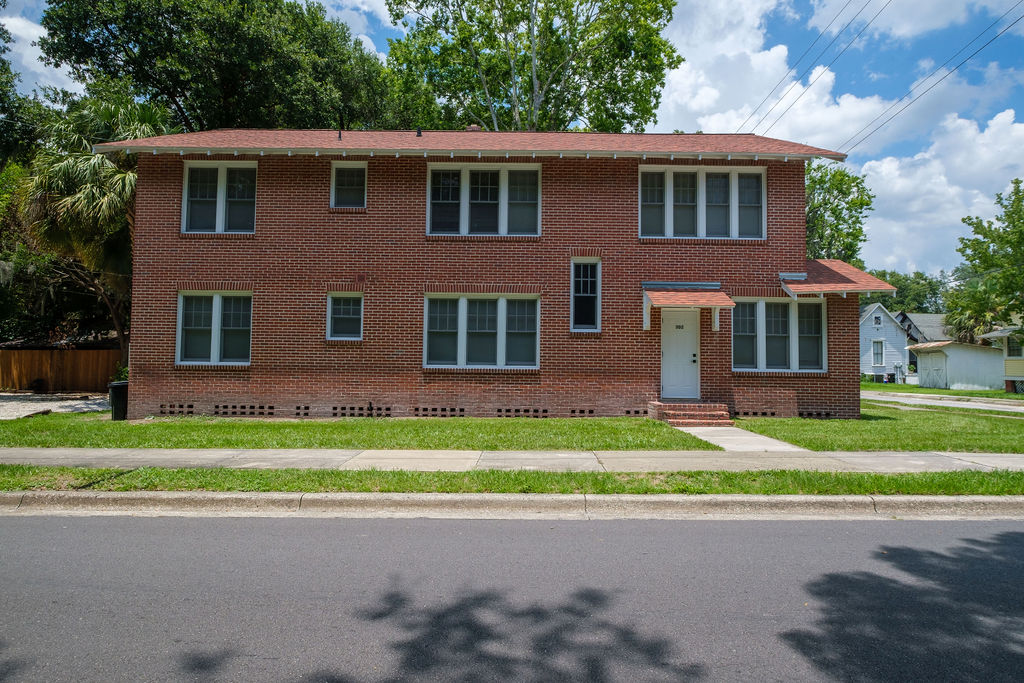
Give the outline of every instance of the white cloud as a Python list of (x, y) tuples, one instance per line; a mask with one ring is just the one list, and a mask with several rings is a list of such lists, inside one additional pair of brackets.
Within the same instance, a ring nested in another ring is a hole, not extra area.
[[(329, 16), (336, 16), (341, 17), (344, 12), (364, 14), (364, 22), (367, 14), (374, 16), (385, 26), (391, 26), (392, 22), (385, 0), (335, 0), (324, 3)], [(360, 32), (354, 25), (350, 24), (354, 33)], [(361, 31), (366, 31), (365, 26)]]
[(1012, 151), (1024, 148), (1024, 123), (1015, 122), (1014, 110), (1006, 110), (992, 117), (983, 128), (973, 121), (950, 113), (933, 133), (931, 143), (926, 150), (909, 157), (887, 157), (867, 162), (858, 170), (864, 174), (868, 185), (876, 195), (875, 210), (865, 223), (869, 239), (862, 254), (869, 266), (935, 272), (941, 269), (949, 270), (960, 262), (957, 239), (970, 233), (960, 219), (971, 214), (990, 219), (995, 213), (994, 194), (1006, 191), (1012, 178), (1024, 177), (1024, 160)]
[(41, 51), (34, 43), (46, 33), (42, 26), (21, 16), (2, 16), (0, 20), (6, 27), (14, 39), (11, 50), (8, 54), (13, 69), (21, 74), (22, 78), (21, 86), (23, 90), (30, 90), (34, 87), (45, 86), (52, 86), (78, 92), (83, 92), (82, 86), (74, 80), (66, 70), (49, 67), (40, 61)]
[[(981, 12), (995, 18), (1010, 8), (1017, 0), (942, 0), (928, 3), (926, 9), (917, 2), (896, 1), (886, 6), (871, 25), (869, 32), (875, 35), (884, 34), (897, 39), (911, 38), (931, 31), (965, 23), (971, 14)], [(808, 23), (811, 28), (824, 30), (846, 4), (846, 0), (817, 0), (813, 3), (813, 13)], [(830, 35), (840, 30), (857, 12), (863, 5), (856, 1), (844, 10), (829, 30)], [(884, 7), (885, 0), (872, 0), (870, 5), (858, 16), (853, 26), (858, 29)]]
[(362, 42), (364, 47), (368, 52), (376, 54), (377, 58), (382, 62), (386, 62), (387, 55), (383, 52), (378, 51), (372, 39), (367, 34), (357, 34), (356, 38)]

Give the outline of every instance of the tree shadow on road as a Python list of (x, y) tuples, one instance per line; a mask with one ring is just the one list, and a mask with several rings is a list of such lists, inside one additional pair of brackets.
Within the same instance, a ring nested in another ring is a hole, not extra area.
[(596, 683), (613, 680), (693, 680), (703, 677), (702, 666), (677, 662), (668, 639), (642, 633), (633, 626), (617, 622), (610, 612), (612, 600), (607, 592), (594, 589), (577, 590), (556, 605), (518, 605), (506, 592), (495, 590), (468, 591), (447, 602), (418, 605), (411, 595), (397, 586), (381, 596), (378, 604), (358, 614), (371, 622), (386, 622), (397, 627), (405, 635), (392, 646), (398, 654), (398, 668), (387, 680), (442, 679), (452, 681), (489, 680), (554, 681), (584, 680)]
[[(6, 681), (15, 677), (18, 672), (27, 667), (28, 663), (26, 660), (18, 658), (8, 658), (5, 654), (0, 657), (0, 682)], [(8, 647), (5, 641), (0, 640), (0, 653)]]
[(944, 553), (905, 547), (882, 547), (875, 556), (908, 575), (907, 581), (869, 572), (824, 575), (806, 586), (810, 594), (823, 603), (815, 630), (790, 630), (781, 637), (825, 674), (838, 680), (863, 682), (905, 680), (1020, 681), (1024, 673), (1024, 532), (1005, 532), (986, 540), (967, 539)]

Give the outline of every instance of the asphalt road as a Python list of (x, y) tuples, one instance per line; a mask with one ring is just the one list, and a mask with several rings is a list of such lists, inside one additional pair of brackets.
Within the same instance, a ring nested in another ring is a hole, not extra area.
[(563, 522), (75, 517), (0, 518), (0, 681), (485, 681), (812, 680), (883, 681), (927, 680), (984, 681), (1020, 680), (1024, 667), (1024, 530), (1019, 522)]

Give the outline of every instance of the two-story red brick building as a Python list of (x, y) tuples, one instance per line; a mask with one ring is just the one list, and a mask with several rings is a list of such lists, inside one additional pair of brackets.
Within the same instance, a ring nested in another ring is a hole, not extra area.
[(688, 403), (696, 413), (718, 404), (740, 415), (851, 417), (858, 416), (858, 292), (892, 290), (890, 286), (842, 262), (805, 259), (804, 164), (810, 157), (842, 158), (835, 152), (753, 135), (548, 133), (449, 131), (218, 130), (99, 145), (102, 151), (126, 150), (139, 155), (135, 226), (129, 415), (180, 414), (305, 416), (548, 416), (645, 414), (649, 402), (665, 399)]

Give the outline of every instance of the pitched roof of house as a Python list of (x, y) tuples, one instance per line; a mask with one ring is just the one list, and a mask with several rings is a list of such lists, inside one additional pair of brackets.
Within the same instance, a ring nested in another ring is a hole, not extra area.
[(893, 292), (897, 289), (890, 284), (840, 260), (832, 259), (816, 259), (806, 261), (806, 273), (779, 273), (783, 289), (793, 296), (804, 294)]
[(945, 313), (939, 313), (935, 314), (929, 313), (911, 313), (903, 312), (904, 316), (911, 321), (923, 337), (925, 341), (936, 341), (951, 340), (954, 338), (947, 333), (944, 321)]
[(880, 302), (877, 302), (860, 307), (860, 322), (862, 323), (871, 315), (880, 308), (894, 323), (902, 329), (902, 326), (892, 313)]
[(418, 155), (498, 155), (582, 156), (586, 155), (640, 157), (730, 157), (803, 158), (822, 157), (837, 160), (845, 160), (845, 154), (794, 142), (748, 134), (678, 134), (502, 131), (498, 132), (474, 130), (434, 131), (379, 130), (344, 130), (340, 135), (337, 129), (306, 130), (286, 129), (218, 129), (98, 144), (94, 148), (96, 152), (123, 150), (141, 153), (178, 153), (334, 154), (343, 153), (357, 155), (381, 154)]

